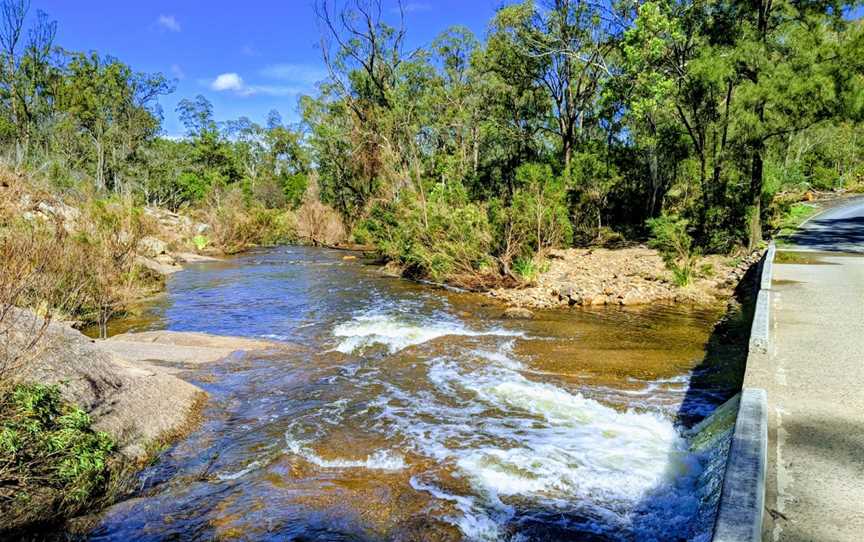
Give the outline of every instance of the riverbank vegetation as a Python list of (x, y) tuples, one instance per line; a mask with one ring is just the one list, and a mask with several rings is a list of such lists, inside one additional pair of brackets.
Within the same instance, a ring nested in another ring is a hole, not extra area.
[(0, 389), (0, 509), (3, 519), (0, 532), (36, 523), (46, 523), (73, 516), (91, 509), (98, 503), (111, 502), (111, 486), (121, 469), (116, 457), (114, 444), (109, 435), (91, 430), (91, 418), (81, 409), (63, 400), (57, 387), (34, 384), (20, 384), (8, 389)]
[[(557, 0), (513, 3), (499, 9), (482, 41), (465, 28), (449, 28), (427, 47), (409, 52), (401, 21), (388, 21), (377, 2), (319, 3), (318, 14), (325, 30), (323, 49), (330, 75), (317, 98), (303, 101), (304, 117), (312, 130), (309, 143), (324, 197), (351, 227), (409, 268), (437, 276), (511, 272), (515, 266), (550, 247), (596, 242), (612, 232), (635, 238), (653, 234), (681, 284), (688, 282), (698, 253), (728, 253), (739, 247), (754, 248), (773, 231), (795, 196), (809, 190), (859, 187), (862, 176), (860, 127), (862, 29), (842, 4), (788, 2), (747, 4), (723, 1), (672, 3), (661, 1), (601, 4)], [(472, 231), (470, 244), (460, 237)]]
[[(161, 110), (159, 98), (173, 91), (174, 83), (161, 74), (138, 73), (117, 58), (68, 50), (55, 43), (56, 23), (23, 0), (3, 0), (0, 150), (6, 169), (64, 199), (85, 200), (82, 207), (123, 204), (129, 213), (156, 207), (192, 217), (204, 226), (182, 242), (195, 250), (233, 252), (255, 244), (302, 242), (328, 245), (348, 240), (373, 247), (414, 275), (481, 286), (523, 279), (543, 266), (542, 256), (551, 248), (647, 239), (671, 224), (691, 253), (726, 253), (759, 246), (807, 190), (854, 190), (862, 184), (862, 27), (845, 4), (787, 2), (747, 5), (728, 1), (589, 4), (564, 0), (507, 3), (496, 12), (483, 38), (460, 26), (445, 30), (427, 46), (408, 50), (403, 6), (371, 0), (321, 1), (315, 9), (322, 31), (321, 49), (328, 72), (316, 95), (299, 100), (300, 123), (286, 124), (274, 109), (262, 125), (246, 118), (218, 123), (211, 103), (203, 95), (182, 100), (174, 113)], [(164, 138), (160, 127), (164, 114), (177, 114), (187, 130), (182, 138)], [(694, 257), (678, 254), (667, 259), (682, 284), (692, 270)]]

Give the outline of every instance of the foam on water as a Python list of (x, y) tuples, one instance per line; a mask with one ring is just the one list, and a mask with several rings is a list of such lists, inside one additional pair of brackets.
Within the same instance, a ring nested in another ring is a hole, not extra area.
[(357, 315), (350, 321), (336, 326), (333, 331), (334, 336), (342, 339), (335, 350), (344, 353), (360, 353), (366, 348), (376, 344), (385, 346), (391, 354), (413, 345), (418, 345), (443, 336), (481, 336), (485, 335), (520, 336), (520, 333), (497, 329), (486, 331), (471, 330), (458, 321), (417, 321), (395, 314), (374, 312)]
[(321, 457), (303, 442), (292, 439), (286, 435), (286, 447), (287, 451), (303, 458), (321, 468), (334, 469), (363, 468), (371, 470), (399, 471), (406, 467), (403, 457), (397, 454), (382, 450), (377, 451), (361, 460), (356, 460), (339, 458), (335, 459), (325, 459)]
[(521, 363), (507, 352), (506, 344), (499, 352), (474, 351), (468, 360), (437, 359), (430, 362), (429, 377), (443, 397), (459, 397), (461, 403), (474, 407), (448, 406), (427, 395), (414, 396), (393, 388), (382, 402), (384, 418), (421, 453), (453, 466), (458, 476), (468, 480), (476, 496), (454, 496), (430, 482), (415, 485), (437, 497), (455, 502), (464, 515), (452, 520), (469, 540), (496, 540), (502, 537), (501, 527), (516, 514), (510, 503), (530, 503), (547, 511), (574, 512), (603, 519), (592, 528), (601, 531), (611, 528), (638, 531), (640, 537), (648, 540), (669, 532), (690, 533), (698, 502), (693, 485), (701, 469), (698, 458), (689, 453), (687, 441), (679, 435), (671, 420), (656, 413), (615, 410), (596, 401), (548, 383), (531, 381), (520, 374)]
[(249, 473), (258, 468), (262, 465), (261, 461), (256, 460), (247, 465), (246, 467), (238, 471), (231, 473), (220, 473), (216, 475), (216, 478), (221, 481), (231, 481), (236, 480), (244, 476)]
[[(432, 459), (451, 476), (465, 481), (470, 490), (450, 488), (436, 469), (411, 477), (411, 486), (447, 503), (459, 513), (446, 518), (469, 540), (514, 540), (509, 525), (533, 518), (548, 522), (550, 513), (563, 528), (603, 533), (611, 537), (659, 541), (669, 536), (694, 540), (704, 527), (698, 525), (700, 497), (696, 485), (703, 470), (700, 457), (690, 452), (688, 441), (680, 435), (671, 418), (658, 411), (616, 410), (575, 390), (539, 380), (513, 353), (514, 334), (499, 330), (473, 330), (453, 319), (418, 321), (402, 313), (363, 313), (336, 327), (332, 334), (341, 340), (336, 350), (362, 355), (366, 348), (378, 344), (394, 355), (405, 348), (447, 335), (501, 337), (496, 349), (449, 348), (453, 353), (425, 359), (392, 357), (394, 363), (412, 363), (425, 374), (423, 387), (396, 381), (372, 371), (351, 381), (357, 388), (375, 386), (375, 399), (365, 407), (375, 417), (370, 428), (413, 452)], [(325, 460), (314, 453), (311, 444), (319, 437), (326, 438), (319, 428), (311, 440), (301, 441), (286, 433), (288, 450), (323, 468), (361, 468), (398, 470), (406, 467), (404, 459), (382, 449), (363, 459)], [(347, 403), (342, 399), (321, 408), (337, 418), (327, 423), (340, 423)]]

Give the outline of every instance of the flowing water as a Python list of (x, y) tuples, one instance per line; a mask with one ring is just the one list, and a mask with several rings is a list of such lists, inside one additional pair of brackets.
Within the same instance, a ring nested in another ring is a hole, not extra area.
[(730, 394), (728, 390), (692, 386), (717, 312), (656, 307), (645, 309), (612, 308), (540, 314), (531, 321), (502, 321), (501, 310), (480, 296), (446, 291), (381, 276), (373, 265), (342, 259), (345, 253), (293, 247), (258, 251), (223, 262), (195, 265), (170, 279), (166, 296), (151, 306), (145, 318), (132, 322), (132, 328), (187, 330), (267, 338), (288, 343), (289, 347), (189, 370), (185, 376), (209, 393), (201, 428), (163, 454), (159, 462), (141, 473), (138, 495), (107, 510), (90, 536), (92, 540), (407, 540), (707, 540), (711, 531), (724, 443), (695, 447), (681, 421), (701, 419)]

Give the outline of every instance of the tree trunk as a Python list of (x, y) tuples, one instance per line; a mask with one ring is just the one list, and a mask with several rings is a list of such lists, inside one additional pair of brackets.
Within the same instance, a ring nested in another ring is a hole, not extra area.
[(569, 170), (570, 162), (571, 162), (573, 146), (573, 139), (572, 135), (568, 134), (563, 138), (564, 156), (564, 164), (565, 168)]
[(752, 161), (750, 186), (751, 198), (751, 210), (749, 234), (748, 246), (749, 250), (754, 250), (762, 241), (761, 208), (763, 177), (763, 161), (764, 143), (760, 141), (754, 147), (754, 151)]
[(102, 192), (105, 188), (104, 165), (105, 163), (104, 150), (101, 142), (97, 141), (97, 168), (95, 182), (97, 191)]
[(649, 159), (649, 173), (651, 184), (651, 195), (649, 199), (646, 211), (647, 218), (654, 217), (656, 213), (657, 201), (660, 188), (659, 168), (658, 155), (656, 148), (656, 144), (651, 144), (648, 149)]

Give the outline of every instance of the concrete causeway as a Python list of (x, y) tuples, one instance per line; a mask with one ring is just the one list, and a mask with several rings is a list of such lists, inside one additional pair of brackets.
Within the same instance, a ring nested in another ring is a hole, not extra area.
[(768, 392), (768, 458), (763, 541), (864, 541), (864, 198), (828, 210), (806, 223), (791, 239), (795, 246), (778, 249), (770, 289), (770, 340), (765, 352), (751, 352), (744, 383), (745, 388), (762, 388)]

